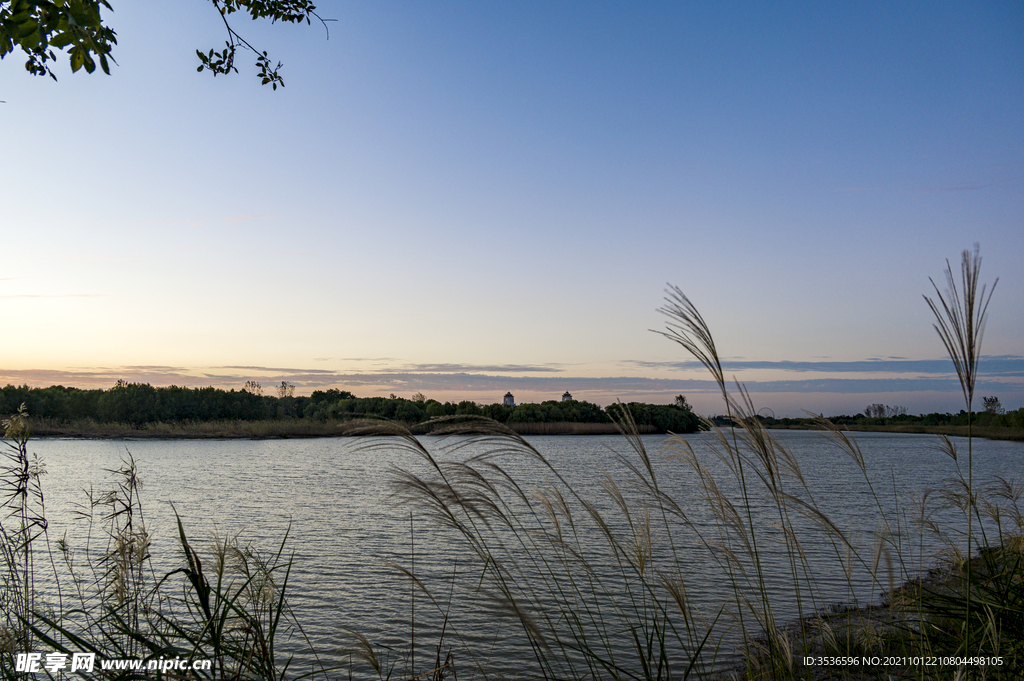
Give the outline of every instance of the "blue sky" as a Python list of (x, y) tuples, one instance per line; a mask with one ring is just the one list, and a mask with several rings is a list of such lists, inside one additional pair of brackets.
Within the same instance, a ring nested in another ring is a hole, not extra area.
[(112, 76), (73, 74), (62, 60), (56, 81), (28, 76), (18, 53), (0, 61), (0, 112), (5, 132), (0, 188), (2, 238), (0, 382), (106, 387), (118, 379), (240, 388), (246, 380), (292, 381), (302, 393), (330, 385), (365, 395), (390, 393), (493, 402), (512, 389), (520, 402), (572, 394), (605, 404), (616, 399), (667, 402), (683, 391), (703, 414), (721, 410), (700, 369), (656, 330), (666, 282), (679, 286), (698, 305), (714, 332), (729, 373), (750, 386), (758, 404), (781, 414), (857, 412), (870, 402), (907, 405), (911, 412), (958, 410), (962, 400), (922, 297), (966, 248), (980, 242), (985, 282), (1000, 277), (982, 350), (989, 356), (978, 393), (999, 395), (1007, 408), (1024, 407), (1024, 289), (1020, 265), (1024, 242), (1024, 10), (1019, 3), (774, 3), (321, 3), (330, 30), (235, 21), (245, 37), (284, 64), (285, 89), (261, 88), (248, 55), (229, 78), (196, 73), (196, 50), (222, 46), (223, 29), (208, 2), (187, 0), (173, 3), (115, 3), (106, 21), (119, 33)]

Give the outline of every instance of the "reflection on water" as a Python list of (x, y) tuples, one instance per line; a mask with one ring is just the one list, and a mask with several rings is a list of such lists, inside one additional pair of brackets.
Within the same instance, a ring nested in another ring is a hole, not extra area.
[[(83, 489), (105, 490), (127, 449), (136, 458), (143, 485), (143, 505), (147, 525), (154, 537), (153, 554), (158, 573), (179, 566), (172, 502), (197, 548), (207, 536), (237, 536), (265, 551), (275, 550), (288, 531), (288, 548), (295, 556), (290, 585), (291, 603), (322, 661), (328, 665), (345, 664), (344, 629), (357, 629), (379, 644), (403, 650), (410, 637), (411, 588), (388, 563), (409, 567), (414, 554), (416, 573), (432, 582), (447, 601), (446, 584), (459, 575), (449, 636), (461, 637), (478, 663), (495, 666), (508, 674), (530, 677), (530, 651), (510, 620), (492, 616), (485, 598), (472, 590), (481, 575), (465, 547), (422, 519), (410, 519), (409, 509), (397, 507), (389, 494), (393, 467), (424, 471), (422, 462), (393, 449), (363, 450), (355, 439), (227, 441), (183, 441), (35, 440), (29, 447), (45, 461), (49, 473), (43, 479), (51, 537), (67, 536), (72, 548), (84, 545), (85, 525), (74, 520), (75, 506), (84, 500)], [(845, 531), (858, 538), (868, 553), (881, 520), (876, 503), (900, 523), (895, 529), (907, 556), (932, 555), (938, 545), (919, 541), (909, 514), (891, 514), (897, 502), (936, 487), (955, 473), (954, 462), (934, 449), (935, 437), (870, 433), (858, 435), (875, 491), (874, 495), (853, 463), (815, 433), (777, 430), (774, 434), (796, 454), (815, 504)], [(618, 456), (630, 453), (625, 441), (615, 436), (528, 438), (578, 492), (606, 503), (599, 476), (604, 471), (621, 480), (630, 477)], [(676, 546), (690, 595), (699, 611), (712, 614), (733, 595), (720, 569), (707, 562), (707, 549), (681, 527)], [(683, 462), (659, 456), (659, 477), (662, 487), (698, 526), (712, 521), (693, 474)], [(763, 528), (761, 549), (769, 588), (785, 592), (789, 565), (781, 551), (773, 505), (754, 497), (750, 506), (756, 524)], [(975, 441), (975, 480), (1019, 476), (1024, 460), (1022, 443)], [(819, 581), (821, 602), (849, 601), (851, 596), (833, 546), (824, 541), (804, 545)], [(429, 627), (438, 621), (437, 609), (420, 593), (416, 602), (416, 636), (423, 660), (429, 657)], [(507, 461), (505, 466), (525, 488), (542, 484), (551, 474), (525, 460)], [(860, 569), (853, 577), (856, 599), (877, 599), (879, 587)], [(662, 452), (663, 436), (644, 436), (650, 452)], [(686, 436), (698, 452), (705, 451), (706, 435)], [(783, 617), (796, 618), (796, 603), (786, 603), (777, 610)], [(458, 670), (469, 678), (471, 663), (463, 659)], [(706, 457), (711, 470), (723, 473), (721, 463)], [(951, 513), (939, 522), (957, 522)], [(923, 565), (912, 558), (907, 569)], [(425, 436), (428, 448), (437, 443)]]

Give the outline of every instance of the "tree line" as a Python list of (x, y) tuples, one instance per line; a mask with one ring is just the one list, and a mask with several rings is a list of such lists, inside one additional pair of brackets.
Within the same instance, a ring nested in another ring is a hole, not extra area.
[[(596, 404), (580, 400), (528, 403), (511, 407), (501, 404), (479, 405), (472, 401), (440, 402), (418, 393), (410, 399), (399, 397), (357, 397), (348, 391), (335, 389), (314, 391), (309, 397), (294, 395), (294, 386), (284, 381), (270, 395), (257, 383), (250, 381), (241, 390), (213, 388), (155, 387), (148, 384), (119, 381), (110, 389), (87, 389), (59, 386), (40, 388), (9, 385), (0, 389), (0, 414), (14, 414), (23, 403), (31, 416), (62, 421), (90, 420), (99, 423), (120, 423), (140, 427), (150, 423), (237, 420), (309, 419), (318, 421), (381, 418), (416, 424), (441, 416), (484, 416), (503, 423), (612, 423), (612, 417), (623, 417), (620, 405), (610, 405), (607, 410)], [(626, 404), (636, 425), (654, 426), (660, 431), (697, 432), (701, 422), (683, 396), (678, 396), (672, 405), (633, 403)]]
[[(868, 405), (863, 411), (852, 415), (844, 414), (827, 417), (832, 423), (842, 426), (967, 426), (969, 415), (965, 409), (955, 413), (947, 412), (943, 413), (937, 412), (916, 415), (908, 413), (908, 409), (904, 406), (876, 403)], [(1024, 408), (1008, 411), (1004, 409), (998, 397), (982, 397), (982, 408), (970, 415), (970, 421), (974, 426), (992, 428), (1010, 428), (1024, 430)], [(813, 427), (815, 418), (772, 418), (758, 415), (758, 418), (768, 427), (778, 426), (785, 427)], [(719, 425), (727, 425), (728, 418), (724, 416), (716, 416), (710, 420)]]

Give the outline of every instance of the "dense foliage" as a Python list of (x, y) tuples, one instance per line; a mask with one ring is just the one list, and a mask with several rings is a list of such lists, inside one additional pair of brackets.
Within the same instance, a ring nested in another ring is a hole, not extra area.
[[(653, 426), (660, 431), (667, 431), (679, 433), (696, 432), (700, 426), (700, 418), (690, 410), (682, 408), (676, 404), (670, 405), (655, 405), (632, 402), (626, 405), (635, 423), (639, 426)], [(622, 417), (620, 405), (614, 404), (608, 407), (607, 412), (619, 421)]]
[[(89, 73), (94, 72), (97, 63), (108, 76), (113, 47), (117, 44), (115, 32), (100, 13), (114, 11), (107, 0), (0, 0), (0, 59), (19, 49), (27, 58), (25, 68), (34, 75), (55, 77), (51, 66), (57, 57), (56, 52), (67, 52), (72, 72), (84, 68)], [(229, 18), (236, 13), (247, 14), (252, 20), (267, 19), (273, 22), (310, 23), (312, 18), (322, 21), (315, 11), (317, 7), (309, 0), (208, 0), (224, 25), (227, 39), (223, 50), (196, 51), (200, 64), (197, 71), (207, 70), (216, 75), (237, 72), (234, 63), (238, 48), (254, 53), (262, 85), (270, 84), (275, 89), (284, 82), (279, 72), (281, 64), (272, 67), (267, 52), (258, 50), (233, 29)]]
[(0, 3), (0, 59), (19, 48), (27, 57), (25, 68), (34, 75), (48, 75), (56, 79), (49, 64), (56, 59), (55, 51), (67, 50), (72, 70), (76, 71), (84, 67), (88, 73), (94, 72), (97, 60), (104, 73), (110, 74), (108, 56), (116, 42), (115, 32), (104, 24), (101, 18), (101, 7), (113, 11), (107, 0), (74, 0), (70, 2), (13, 0)]
[[(942, 426), (968, 426), (968, 412), (961, 409), (958, 413), (932, 413), (916, 415), (904, 413), (898, 415), (876, 416), (868, 416), (863, 413), (830, 416), (829, 420), (836, 425), (869, 427), (876, 426), (921, 426), (925, 427)], [(1024, 407), (1013, 411), (999, 413), (990, 411), (977, 412), (970, 415), (970, 421), (975, 427), (988, 428), (1003, 428), (1024, 429)], [(781, 418), (759, 417), (766, 427), (815, 427), (815, 418)], [(715, 417), (714, 422), (724, 424), (726, 417)]]
[[(275, 395), (264, 395), (257, 383), (240, 390), (225, 390), (217, 388), (155, 387), (148, 384), (120, 382), (110, 389), (85, 390), (60, 386), (37, 388), (9, 385), (0, 389), (0, 414), (14, 414), (23, 403), (28, 413), (35, 417), (69, 421), (86, 419), (101, 423), (122, 423), (137, 426), (160, 422), (239, 420), (308, 419), (318, 421), (376, 418), (392, 419), (410, 424), (420, 423), (436, 417), (464, 415), (486, 416), (502, 423), (610, 423), (619, 408), (614, 404), (606, 411), (596, 404), (578, 400), (520, 404), (513, 408), (498, 403), (482, 406), (470, 401), (444, 403), (418, 395), (413, 399), (398, 397), (357, 397), (346, 390), (316, 390), (308, 397), (293, 395), (293, 387), (284, 382)], [(637, 425), (654, 427), (661, 431), (696, 432), (701, 421), (684, 401), (672, 405), (628, 404)]]

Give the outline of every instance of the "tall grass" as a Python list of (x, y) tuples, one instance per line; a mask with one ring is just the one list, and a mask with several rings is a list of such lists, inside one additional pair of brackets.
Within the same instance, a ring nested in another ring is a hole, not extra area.
[[(932, 280), (939, 303), (926, 296), (925, 300), (936, 318), (935, 328), (953, 362), (963, 393), (968, 413), (967, 518), (968, 525), (967, 542), (968, 555), (972, 552), (973, 518), (977, 511), (974, 495), (973, 474), (973, 442), (972, 431), (974, 391), (988, 306), (998, 281), (994, 282), (986, 297), (986, 286), (982, 285), (979, 291), (981, 261), (978, 244), (973, 253), (965, 250), (962, 255), (961, 270), (961, 285), (958, 289), (951, 265), (947, 262), (946, 274), (947, 288), (944, 294)], [(971, 626), (971, 588), (966, 591), (964, 626), (965, 648), (970, 650)], [(967, 581), (971, 582), (972, 562), (967, 560)]]
[[(533, 662), (516, 673), (531, 678), (675, 679), (730, 674), (747, 678), (785, 679), (886, 674), (911, 678), (1019, 678), (1023, 615), (1021, 481), (997, 479), (979, 487), (973, 477), (973, 444), (969, 436), (966, 469), (951, 439), (939, 439), (952, 473), (945, 486), (916, 498), (896, 499), (898, 483), (881, 490), (856, 441), (822, 418), (819, 423), (837, 456), (848, 459), (868, 491), (879, 525), (867, 547), (825, 513), (796, 455), (762, 426), (752, 399), (741, 384), (727, 382), (711, 331), (694, 305), (679, 289), (671, 288), (662, 311), (669, 319), (663, 334), (689, 351), (713, 376), (733, 425), (722, 429), (708, 422), (707, 448), (695, 448), (691, 439), (671, 437), (667, 454), (650, 452), (628, 415), (617, 424), (630, 449), (619, 457), (624, 476), (600, 472), (600, 491), (583, 489), (518, 433), (488, 420), (437, 423), (431, 447), (398, 425), (373, 426), (363, 433), (382, 437), (361, 447), (403, 449), (422, 461), (421, 471), (395, 470), (395, 498), (458, 541), (473, 561), (463, 574), (498, 620), (514, 623)], [(946, 269), (950, 288), (932, 308), (970, 405), (990, 291), (979, 285), (980, 257), (964, 253), (961, 288)], [(906, 661), (869, 670), (815, 669), (802, 661), (805, 656), (897, 656)], [(691, 596), (707, 577), (687, 572), (694, 563), (716, 571), (731, 597), (713, 608)], [(486, 677), (493, 672), (469, 645), (462, 647), (463, 663)], [(937, 511), (960, 512), (967, 534), (934, 520)], [(811, 546), (829, 548), (833, 566), (808, 558)], [(527, 465), (545, 482), (527, 487), (520, 472)], [(691, 487), (682, 495), (676, 482), (680, 462)], [(998, 666), (962, 662), (980, 656), (1002, 659)], [(939, 543), (947, 551), (926, 556), (926, 540)], [(912, 662), (915, 655), (938, 662), (932, 666)], [(463, 634), (456, 619), (449, 626), (455, 638)], [(419, 584), (433, 598), (437, 586)], [(885, 594), (880, 608), (870, 593)], [(733, 654), (737, 645), (743, 656), (737, 666)], [(871, 588), (858, 585), (865, 575)]]
[[(0, 632), (0, 679), (29, 678), (28, 674), (16, 671), (16, 655), (31, 651), (51, 653), (95, 653), (94, 678), (136, 679), (156, 676), (185, 677), (183, 672), (146, 671), (147, 663), (156, 660), (210, 661), (210, 668), (188, 672), (189, 678), (295, 680), (313, 674), (290, 671), (292, 656), (281, 656), (276, 643), (283, 635), (292, 638), (304, 636), (286, 598), (292, 560), (284, 551), (287, 535), (275, 551), (266, 555), (234, 538), (217, 538), (205, 552), (194, 548), (179, 517), (177, 526), (183, 566), (159, 576), (152, 565), (151, 538), (144, 519), (137, 466), (129, 453), (113, 474), (113, 488), (98, 494), (88, 493), (77, 514), (87, 527), (83, 546), (73, 546), (65, 537), (54, 545), (44, 541), (46, 526), (39, 476), (43, 469), (28, 457), (27, 415), (22, 411), (6, 424), (10, 464), (2, 473), (7, 492), (3, 503), (2, 538), (4, 578), (0, 590), (5, 615)], [(142, 659), (143, 670), (100, 671), (101, 660)], [(36, 592), (40, 581), (57, 586), (55, 594)], [(63, 677), (63, 672), (42, 671), (52, 678)]]
[[(974, 480), (972, 439), (968, 437), (966, 463), (951, 439), (939, 438), (934, 465), (949, 467), (948, 483), (916, 498), (899, 498), (899, 483), (881, 484), (856, 440), (822, 418), (818, 423), (833, 451), (864, 487), (878, 525), (867, 542), (832, 518), (795, 452), (763, 426), (750, 393), (725, 376), (712, 333), (695, 306), (678, 288), (670, 288), (662, 311), (669, 320), (661, 333), (698, 359), (714, 379), (731, 422), (698, 438), (670, 437), (664, 448), (653, 452), (626, 408), (615, 425), (623, 437), (615, 471), (585, 470), (586, 462), (552, 462), (516, 429), (479, 417), (445, 417), (430, 422), (431, 445), (400, 422), (350, 424), (356, 448), (407, 452), (418, 464), (392, 470), (393, 499), (410, 515), (410, 563), (392, 566), (412, 589), (406, 649), (383, 647), (359, 632), (349, 632), (352, 666), (339, 675), (396, 679), (498, 678), (675, 680), (692, 678), (799, 679), (835, 678), (1017, 678), (1024, 661), (1024, 482), (1010, 479)], [(277, 644), (285, 630), (301, 638), (301, 627), (286, 598), (292, 564), (283, 542), (268, 555), (228, 538), (200, 552), (178, 520), (181, 567), (163, 576), (154, 573), (134, 462), (127, 457), (110, 493), (88, 498), (81, 515), (97, 529), (97, 546), (47, 548), (40, 465), (29, 459), (24, 413), (7, 425), (9, 463), (4, 472), (2, 661), (6, 679), (15, 653), (42, 645), (61, 652), (92, 651), (103, 657), (202, 657), (215, 660), (210, 679), (299, 679)], [(980, 257), (965, 252), (959, 286), (947, 265), (948, 290), (930, 305), (971, 409), (982, 334), (991, 291), (979, 285)], [(824, 668), (804, 664), (805, 657), (907, 656), (909, 663)], [(56, 597), (39, 597), (32, 579), (41, 573), (40, 556), (47, 557), (50, 572), (73, 575)], [(426, 572), (419, 557), (431, 550), (459, 556), (448, 575)], [(493, 658), (490, 646), (499, 635), (526, 654), (515, 662)], [(951, 510), (960, 515), (965, 531), (935, 519)], [(701, 592), (714, 580), (728, 596), (715, 600)], [(983, 666), (962, 661), (980, 656), (1003, 661)], [(935, 665), (915, 664), (914, 656), (935, 660)]]
[(0, 549), (3, 559), (0, 587), (0, 606), (4, 616), (0, 623), (0, 651), (26, 650), (29, 644), (29, 634), (23, 624), (38, 607), (35, 584), (37, 554), (32, 547), (41, 539), (46, 540), (47, 527), (43, 492), (40, 480), (45, 468), (38, 458), (30, 456), (28, 450), (29, 435), (27, 423), (28, 416), (23, 407), (17, 414), (3, 421), (5, 462), (0, 469), (0, 485), (2, 497), (0, 504)]

